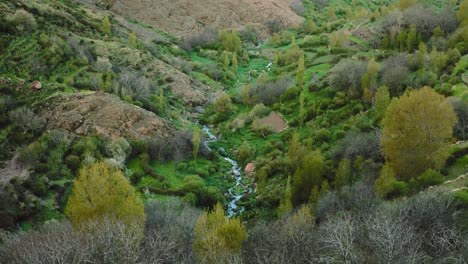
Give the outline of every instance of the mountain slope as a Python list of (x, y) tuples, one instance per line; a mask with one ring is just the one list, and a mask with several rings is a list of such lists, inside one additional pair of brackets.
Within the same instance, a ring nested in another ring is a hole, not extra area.
[(200, 31), (205, 26), (209, 26), (225, 28), (239, 28), (249, 24), (253, 24), (260, 28), (265, 29), (265, 24), (275, 18), (279, 19), (286, 26), (298, 25), (303, 19), (295, 13), (288, 7), (290, 0), (269, 0), (265, 1), (253, 0), (242, 0), (238, 1), (222, 0), (201, 0), (197, 1), (187, 0), (177, 0), (173, 1), (169, 0), (158, 1), (146, 0), (124, 0), (115, 2), (111, 10), (144, 22), (159, 29), (172, 33), (184, 35)]

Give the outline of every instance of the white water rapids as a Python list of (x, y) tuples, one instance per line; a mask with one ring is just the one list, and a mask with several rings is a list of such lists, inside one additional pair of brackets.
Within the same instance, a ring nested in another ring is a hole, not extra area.
[[(227, 209), (227, 215), (229, 219), (236, 214), (244, 211), (246, 209), (242, 206), (238, 207), (237, 203), (243, 196), (245, 192), (239, 195), (235, 195), (233, 192), (236, 187), (241, 186), (245, 188), (244, 184), (242, 184), (242, 174), (241, 169), (238, 163), (234, 160), (220, 153), (220, 154), (226, 161), (230, 163), (232, 168), (231, 170), (235, 178), (235, 184), (228, 189), (228, 197), (229, 201)], [(219, 140), (210, 130), (205, 124), (202, 129), (208, 137), (208, 140), (204, 142), (206, 147), (211, 150), (208, 145), (209, 142), (214, 142)], [(249, 187), (248, 189), (248, 193), (252, 193), (253, 189)]]

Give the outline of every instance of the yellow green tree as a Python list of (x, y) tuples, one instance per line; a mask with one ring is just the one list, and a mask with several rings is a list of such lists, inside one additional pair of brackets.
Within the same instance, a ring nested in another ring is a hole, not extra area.
[(237, 33), (233, 31), (222, 31), (220, 32), (219, 33), (219, 39), (224, 47), (225, 51), (234, 52), (240, 52), (241, 48), (241, 40)]
[(316, 184), (312, 189), (309, 198), (309, 203), (313, 206), (315, 206), (318, 201), (320, 197), (319, 187)]
[(235, 75), (237, 75), (238, 65), (237, 53), (235, 52), (233, 52), (232, 57), (232, 69)]
[(387, 108), (390, 103), (391, 100), (389, 90), (386, 86), (382, 86), (378, 88), (373, 101), (373, 105), (375, 113), (374, 114), (374, 122), (378, 123), (384, 118), (386, 111)]
[(462, 1), (457, 12), (458, 21), (460, 21), (462, 27), (463, 26), (467, 26), (468, 24), (468, 0), (463, 0), (465, 1)]
[(420, 1), (418, 0), (399, 0), (397, 4), (397, 6), (400, 10), (404, 10), (415, 5)]
[(324, 159), (322, 155), (319, 151), (312, 151), (302, 159), (300, 167), (296, 170), (293, 179), (293, 184), (292, 188), (293, 200), (294, 205), (298, 205), (307, 202), (309, 199), (310, 193), (314, 185), (319, 185), (323, 181), (322, 177), (325, 170), (325, 166)]
[(212, 212), (203, 212), (198, 219), (195, 228), (195, 237), (193, 245), (196, 257), (197, 263), (229, 263), (229, 260), (239, 256), (242, 248), (242, 244), (247, 238), (247, 231), (245, 225), (237, 218), (227, 219), (221, 204), (218, 203)]
[(287, 183), (284, 196), (280, 201), (280, 204), (278, 208), (277, 209), (277, 215), (280, 217), (289, 213), (293, 210), (292, 197), (292, 191), (290, 181), (291, 181), (290, 176), (289, 176), (287, 180)]
[(347, 159), (344, 159), (340, 161), (333, 184), (335, 188), (335, 189), (339, 189), (342, 187), (351, 183), (351, 172), (352, 174), (351, 165), (351, 161)]
[(304, 65), (304, 52), (302, 51), (299, 57), (298, 66), (296, 75), (297, 87), (300, 89), (302, 89), (303, 85), (304, 73), (305, 68)]
[(247, 106), (251, 105), (251, 99), (250, 92), (251, 88), (250, 83), (248, 83), (242, 87), (241, 95), (243, 104)]
[(108, 16), (104, 16), (102, 23), (102, 30), (105, 35), (108, 36), (111, 34), (111, 23)]
[(299, 137), (299, 133), (296, 131), (294, 131), (290, 140), (286, 159), (291, 169), (294, 171), (299, 167), (301, 161), (305, 154), (305, 150), (304, 146), (300, 141)]
[(215, 101), (213, 105), (214, 108), (217, 113), (223, 114), (227, 114), (231, 112), (233, 107), (231, 98), (230, 97), (228, 94), (223, 94), (217, 99)]
[(368, 62), (366, 73), (363, 75), (362, 79), (361, 84), (363, 91), (363, 98), (370, 102), (372, 100), (372, 96), (375, 91), (377, 88), (377, 79), (379, 71), (379, 64), (374, 60), (376, 59), (372, 58)]
[(136, 48), (137, 46), (137, 36), (135, 32), (131, 32), (128, 36), (128, 42), (130, 46), (131, 44), (131, 46)]
[(223, 66), (226, 73), (229, 69), (230, 62), (229, 58), (229, 54), (226, 52), (224, 52), (224, 59)]
[(394, 191), (394, 184), (396, 180), (395, 172), (394, 171), (390, 165), (386, 164), (382, 167), (382, 168), (379, 174), (379, 177), (375, 180), (374, 185), (375, 190), (377, 194), (383, 197), (385, 197), (390, 193)]
[(120, 170), (116, 169), (104, 162), (97, 162), (97, 163), (81, 169), (78, 177), (74, 182), (72, 194), (68, 200), (65, 212), (66, 215), (74, 225), (78, 227), (90, 220), (95, 220), (105, 217), (143, 228), (145, 221), (144, 204), (128, 180)]
[(427, 47), (425, 43), (424, 42), (420, 42), (418, 46), (418, 50), (416, 56), (416, 64), (420, 69), (425, 67), (426, 63)]
[(193, 156), (196, 160), (197, 158), (200, 146), (201, 140), (200, 131), (198, 127), (195, 127), (193, 134), (192, 140), (192, 144), (193, 150), (192, 148)]
[(453, 127), (457, 120), (456, 116), (449, 102), (441, 95), (426, 86), (420, 89), (407, 92), (398, 99), (393, 99), (387, 109), (386, 115), (383, 121), (383, 127), (381, 139), (384, 154), (389, 164), (395, 171), (397, 176), (404, 179), (408, 179), (419, 175), (430, 168), (435, 169), (441, 169), (449, 155), (448, 148), (453, 132)]
[(410, 29), (407, 36), (406, 43), (406, 47), (408, 51), (409, 52), (413, 52), (416, 47), (417, 47), (418, 43), (417, 31), (416, 26), (415, 24), (411, 24), (410, 27)]

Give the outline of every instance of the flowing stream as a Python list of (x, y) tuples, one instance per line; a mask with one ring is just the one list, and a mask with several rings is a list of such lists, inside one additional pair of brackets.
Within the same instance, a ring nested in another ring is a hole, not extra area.
[[(242, 206), (238, 206), (237, 203), (243, 196), (247, 192), (252, 194), (253, 190), (250, 186), (247, 191), (241, 192), (243, 193), (236, 195), (233, 190), (240, 185), (244, 190), (246, 187), (242, 182), (242, 178), (243, 178), (240, 166), (236, 161), (228, 157), (227, 157), (225, 153), (219, 153), (225, 160), (231, 164), (231, 171), (235, 178), (235, 184), (228, 189), (227, 197), (229, 201), (227, 209), (227, 215), (229, 219), (236, 214), (244, 211), (246, 209)], [(210, 130), (205, 124), (202, 129), (206, 134), (208, 136), (208, 140), (204, 142), (205, 146), (210, 150), (208, 143), (218, 141), (218, 139)]]

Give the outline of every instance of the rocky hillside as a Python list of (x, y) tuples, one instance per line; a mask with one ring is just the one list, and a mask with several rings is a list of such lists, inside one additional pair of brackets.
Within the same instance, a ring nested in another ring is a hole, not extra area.
[(58, 104), (51, 107), (47, 114), (49, 120), (48, 125), (48, 129), (64, 129), (79, 135), (87, 135), (94, 134), (105, 137), (112, 138), (124, 137), (129, 139), (140, 140), (151, 138), (169, 138), (173, 133), (173, 128), (163, 119), (153, 113), (134, 105), (127, 104), (114, 95), (96, 93), (96, 94), (84, 96), (80, 95), (73, 95), (57, 100)]
[(242, 0), (238, 1), (222, 0), (201, 0), (197, 1), (187, 0), (165, 0), (161, 1), (141, 0), (119, 0), (112, 6), (111, 10), (144, 22), (159, 29), (172, 33), (180, 35), (186, 35), (197, 32), (206, 26), (210, 26), (224, 28), (240, 28), (249, 24), (265, 31), (267, 23), (277, 19), (286, 26), (298, 25), (302, 22), (303, 18), (299, 16), (289, 8), (290, 0)]

